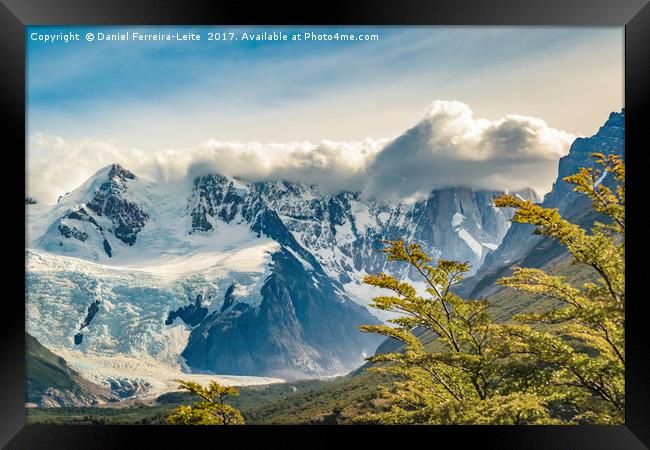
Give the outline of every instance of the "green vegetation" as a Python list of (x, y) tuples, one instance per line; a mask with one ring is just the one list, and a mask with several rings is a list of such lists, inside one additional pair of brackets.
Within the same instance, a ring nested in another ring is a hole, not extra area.
[(232, 386), (225, 386), (213, 381), (206, 387), (196, 382), (178, 380), (180, 381), (179, 388), (188, 391), (201, 400), (190, 406), (182, 405), (176, 408), (173, 413), (166, 418), (168, 424), (183, 425), (241, 425), (245, 423), (241, 413), (230, 405), (225, 403), (225, 399), (230, 396), (235, 396), (239, 395), (239, 389)]
[(366, 412), (376, 410), (382, 402), (377, 387), (383, 379), (375, 374), (364, 371), (358, 374), (346, 376), (327, 381), (318, 381), (306, 389), (300, 390), (285, 398), (248, 412), (249, 423), (270, 424), (347, 424), (353, 422), (354, 417)]
[[(391, 388), (382, 387), (382, 395), (389, 405), (381, 411), (359, 416), (356, 421), (383, 424), (522, 424), (557, 423), (548, 410), (548, 399), (542, 395), (544, 370), (528, 357), (511, 353), (504, 345), (505, 326), (494, 323), (487, 312), (488, 302), (484, 300), (467, 301), (452, 293), (451, 289), (469, 269), (469, 264), (440, 260), (434, 265), (418, 244), (407, 245), (401, 241), (388, 241), (386, 250), (388, 260), (407, 263), (418, 271), (427, 284), (427, 297), (420, 296), (412, 286), (386, 274), (364, 277), (366, 283), (392, 291), (396, 295), (373, 298), (372, 307), (400, 313), (400, 317), (388, 321), (396, 326), (384, 325), (362, 326), (361, 331), (381, 334), (404, 343), (399, 351), (374, 355), (370, 362), (389, 362), (390, 364), (368, 370), (397, 377)], [(428, 330), (436, 337), (437, 351), (427, 351), (421, 341), (412, 331), (417, 327)]]
[[(604, 169), (582, 168), (578, 174), (564, 179), (576, 186), (575, 190), (589, 196), (596, 211), (610, 219), (607, 223), (596, 222), (589, 233), (578, 226), (562, 219), (556, 210), (545, 209), (509, 196), (497, 199), (496, 206), (517, 207), (513, 220), (536, 225), (536, 233), (554, 238), (567, 248), (577, 263), (591, 267), (598, 275), (596, 282), (577, 286), (567, 283), (564, 277), (550, 275), (539, 269), (517, 268), (512, 276), (501, 279), (498, 283), (524, 292), (536, 293), (561, 302), (561, 306), (539, 313), (519, 315), (517, 319), (523, 324), (555, 324), (554, 332), (535, 330), (525, 325), (510, 327), (510, 344), (514, 352), (526, 353), (553, 370), (549, 382), (558, 388), (558, 394), (575, 416), (571, 419), (580, 423), (623, 424), (624, 420), (625, 393), (624, 388), (625, 353), (624, 325), (625, 315), (625, 251), (624, 247), (625, 225), (624, 203), (625, 193), (625, 167), (618, 156), (595, 153), (594, 158)], [(614, 177), (615, 191), (600, 183), (606, 174)]]
[[(179, 391), (164, 394), (157, 398), (154, 404), (136, 404), (129, 407), (113, 407), (109, 406), (95, 407), (30, 408), (26, 410), (28, 423), (69, 424), (167, 424), (165, 419), (179, 406), (193, 402), (194, 397), (192, 393)], [(256, 418), (266, 418), (270, 416), (274, 405), (283, 405), (287, 407), (294, 404), (290, 401), (286, 402), (289, 398), (306, 394), (313, 396), (321, 390), (336, 383), (331, 381), (319, 380), (306, 380), (290, 383), (286, 383), (258, 386), (252, 386), (240, 388), (240, 395), (229, 399), (229, 403), (241, 412), (247, 424), (260, 423)], [(270, 411), (264, 409), (268, 407)]]
[(26, 423), (31, 424), (43, 424), (60, 425), (64, 424), (79, 425), (156, 425), (165, 424), (165, 418), (175, 409), (175, 405), (148, 406), (144, 405), (120, 408), (82, 407), (38, 408), (26, 408)]
[[(407, 263), (418, 271), (428, 286), (426, 298), (419, 295), (412, 286), (384, 273), (364, 278), (366, 283), (392, 291), (395, 295), (374, 297), (372, 307), (400, 313), (402, 317), (388, 321), (396, 326), (363, 326), (362, 331), (382, 334), (404, 343), (399, 351), (375, 355), (369, 361), (391, 363), (371, 370), (399, 378), (389, 387), (382, 387), (382, 396), (389, 403), (380, 411), (361, 415), (356, 421), (386, 424), (497, 424), (576, 423), (621, 424), (624, 420), (624, 317), (625, 305), (624, 282), (624, 164), (616, 155), (593, 154), (603, 169), (581, 169), (579, 173), (564, 180), (575, 185), (574, 190), (588, 195), (596, 211), (609, 219), (607, 223), (596, 222), (590, 232), (561, 218), (557, 210), (545, 208), (512, 196), (497, 198), (495, 206), (515, 208), (514, 221), (536, 225), (536, 233), (555, 239), (569, 251), (576, 263), (592, 268), (597, 275), (596, 281), (574, 286), (561, 276), (549, 274), (540, 269), (516, 268), (512, 276), (500, 279), (498, 284), (551, 299), (560, 306), (550, 305), (545, 311), (514, 316), (516, 324), (497, 324), (489, 317), (487, 300), (466, 301), (451, 292), (452, 286), (462, 280), (468, 265), (440, 259), (435, 265), (416, 243), (408, 245), (401, 241), (388, 241), (385, 250), (389, 260)], [(435, 337), (429, 350), (424, 347), (421, 337), (414, 334), (413, 329), (425, 329)], [(616, 186), (615, 193), (601, 182), (606, 174), (613, 175)], [(546, 329), (530, 325), (551, 325)]]

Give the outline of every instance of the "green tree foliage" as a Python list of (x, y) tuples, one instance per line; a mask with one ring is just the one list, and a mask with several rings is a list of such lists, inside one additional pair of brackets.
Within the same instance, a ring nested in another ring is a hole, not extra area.
[[(581, 422), (624, 423), (624, 385), (625, 348), (624, 335), (625, 297), (625, 253), (624, 244), (625, 222), (625, 165), (618, 156), (595, 153), (593, 157), (601, 168), (583, 168), (575, 175), (567, 177), (563, 181), (573, 184), (575, 191), (585, 194), (591, 199), (594, 209), (606, 218), (606, 222), (596, 222), (589, 233), (584, 229), (561, 218), (557, 210), (544, 208), (511, 196), (505, 196), (495, 200), (496, 206), (516, 208), (513, 221), (536, 225), (536, 233), (556, 239), (569, 250), (577, 263), (589, 265), (598, 275), (597, 282), (573, 287), (560, 276), (552, 276), (539, 269), (517, 268), (511, 276), (500, 279), (498, 283), (521, 291), (539, 294), (556, 300), (559, 306), (542, 313), (520, 315), (515, 318), (523, 325), (509, 327), (510, 345), (518, 352), (532, 355), (544, 364), (554, 368), (552, 380), (576, 414), (574, 420)], [(552, 324), (552, 331), (541, 331), (533, 329), (526, 324)], [(602, 181), (606, 175), (613, 178), (614, 189), (604, 185)]]
[(191, 425), (239, 425), (244, 424), (244, 420), (240, 412), (231, 406), (225, 403), (226, 397), (239, 395), (239, 388), (228, 386), (223, 386), (213, 381), (206, 387), (194, 382), (179, 380), (180, 384), (178, 388), (187, 390), (202, 400), (191, 406), (180, 406), (166, 419), (168, 423), (172, 424)]
[[(426, 296), (419, 296), (414, 287), (383, 273), (366, 276), (363, 282), (392, 291), (393, 295), (373, 298), (372, 306), (379, 309), (400, 313), (401, 317), (389, 320), (392, 325), (370, 325), (360, 327), (363, 332), (378, 333), (402, 342), (404, 346), (401, 351), (373, 356), (369, 360), (375, 363), (387, 363), (369, 369), (374, 371), (398, 377), (392, 388), (382, 387), (382, 395), (389, 403), (388, 410), (361, 416), (358, 421), (388, 424), (398, 423), (417, 424), (528, 424), (557, 422), (548, 413), (547, 402), (552, 401), (551, 394), (540, 396), (545, 386), (537, 381), (545, 376), (544, 367), (538, 367), (529, 356), (512, 355), (503, 344), (503, 327), (492, 322), (487, 312), (488, 303), (484, 300), (468, 301), (462, 299), (451, 291), (452, 286), (460, 281), (469, 269), (469, 264), (440, 260), (434, 265), (418, 244), (406, 244), (402, 241), (386, 241), (387, 246), (383, 251), (390, 261), (403, 262), (416, 269), (426, 283)], [(427, 329), (437, 336), (438, 351), (428, 353), (414, 333), (414, 329)]]
[[(388, 260), (409, 264), (426, 282), (426, 295), (420, 295), (413, 286), (383, 273), (366, 276), (363, 282), (392, 291), (390, 295), (374, 297), (371, 306), (383, 310), (400, 313), (400, 317), (389, 321), (390, 325), (361, 326), (361, 331), (380, 334), (400, 341), (404, 345), (399, 351), (372, 356), (369, 361), (377, 364), (369, 370), (390, 375), (399, 379), (390, 387), (381, 386), (381, 393), (388, 405), (382, 412), (362, 415), (358, 421), (391, 424), (507, 424), (572, 423), (622, 423), (624, 406), (624, 216), (624, 165), (617, 157), (594, 154), (602, 169), (581, 169), (579, 173), (565, 179), (592, 200), (595, 210), (611, 219), (606, 223), (596, 223), (590, 232), (562, 219), (557, 210), (545, 208), (512, 196), (504, 196), (494, 200), (497, 206), (515, 208), (514, 221), (536, 225), (536, 233), (557, 239), (581, 263), (591, 266), (600, 277), (598, 282), (576, 287), (567, 284), (563, 277), (550, 275), (538, 269), (517, 268), (511, 276), (498, 280), (501, 285), (550, 297), (558, 301), (559, 306), (542, 313), (516, 316), (516, 324), (494, 324), (487, 311), (488, 303), (484, 300), (467, 301), (454, 294), (452, 288), (470, 268), (467, 264), (442, 260), (435, 263), (415, 244), (407, 244), (402, 241), (385, 241)], [(426, 350), (414, 333), (427, 330), (436, 336), (434, 350)], [(616, 186), (615, 191), (602, 184), (603, 176), (613, 176)], [(553, 324), (545, 329), (537, 324)]]

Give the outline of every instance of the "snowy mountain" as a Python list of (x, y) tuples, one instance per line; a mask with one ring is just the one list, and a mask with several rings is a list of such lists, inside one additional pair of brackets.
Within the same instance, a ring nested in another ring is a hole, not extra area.
[[(381, 239), (403, 239), (420, 243), (434, 256), (471, 262), (477, 268), (485, 257), (499, 245), (508, 228), (511, 211), (496, 208), (490, 203), (493, 197), (504, 192), (473, 191), (463, 188), (451, 188), (432, 192), (427, 200), (410, 205), (398, 203), (383, 205), (371, 200), (362, 200), (358, 194), (345, 192), (337, 195), (321, 195), (315, 186), (280, 181), (248, 184), (218, 175), (197, 178), (188, 209), (194, 233), (214, 230), (218, 221), (251, 223), (262, 208), (276, 212), (278, 218), (300, 245), (313, 254), (328, 274), (348, 287), (367, 273), (394, 272), (380, 252)], [(529, 188), (516, 193), (524, 198), (539, 201), (536, 193)]]
[[(476, 267), (499, 245), (507, 231), (511, 212), (493, 207), (490, 200), (501, 192), (478, 192), (460, 187), (434, 191), (426, 200), (412, 204), (384, 204), (361, 198), (358, 193), (321, 194), (315, 186), (280, 181), (255, 183), (215, 174), (177, 182), (152, 182), (139, 177), (115, 163), (100, 170), (77, 189), (61, 197), (56, 205), (27, 204), (27, 330), (78, 368), (84, 368), (99, 381), (129, 385), (131, 391), (152, 389), (164, 381), (138, 374), (168, 371), (290, 378), (344, 373), (360, 365), (382, 340), (377, 336), (358, 332), (357, 325), (380, 322), (364, 306), (377, 291), (359, 282), (364, 274), (385, 271), (406, 279), (413, 275), (386, 264), (379, 240), (400, 238), (421, 243), (432, 256), (471, 262)], [(532, 189), (517, 194), (536, 200)]]

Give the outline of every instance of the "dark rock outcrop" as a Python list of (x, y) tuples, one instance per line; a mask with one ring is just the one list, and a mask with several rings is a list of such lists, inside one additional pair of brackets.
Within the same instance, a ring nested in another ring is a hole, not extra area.
[(106, 254), (110, 257), (112, 257), (112, 248), (106, 238), (104, 238), (103, 243), (103, 248)]
[(227, 290), (224, 297), (224, 302), (221, 307), (220, 312), (222, 313), (229, 309), (235, 302), (234, 290), (235, 290), (236, 285), (233, 283)]
[(78, 240), (82, 242), (86, 241), (88, 238), (88, 233), (79, 230), (74, 227), (70, 227), (64, 224), (59, 224), (58, 228), (62, 235), (67, 238), (73, 238)]
[(80, 326), (80, 330), (81, 330), (89, 325), (99, 309), (99, 305), (100, 301), (99, 300), (95, 300), (89, 305), (86, 317)]
[(113, 164), (108, 174), (108, 179), (99, 187), (91, 201), (87, 202), (87, 207), (99, 216), (105, 216), (110, 219), (113, 225), (113, 234), (124, 243), (132, 246), (135, 242), (138, 234), (150, 216), (136, 203), (128, 199), (124, 194), (127, 190), (126, 181), (136, 179), (135, 175), (118, 165)]
[(59, 223), (58, 228), (59, 232), (66, 238), (72, 238), (84, 242), (90, 237), (87, 231), (87, 226), (90, 225), (90, 228), (101, 234), (103, 230), (101, 226), (96, 221), (93, 216), (88, 213), (83, 207), (79, 207), (64, 214)]
[(189, 206), (192, 222), (192, 228), (196, 231), (209, 231), (213, 229), (211, 218), (219, 218), (226, 222), (230, 222), (239, 211), (242, 199), (237, 190), (233, 181), (221, 175), (200, 176), (194, 180), (194, 187), (193, 196), (190, 200)]
[(192, 326), (196, 326), (204, 319), (208, 312), (208, 308), (201, 306), (202, 295), (198, 294), (194, 303), (170, 312), (165, 322), (166, 325), (171, 325), (178, 316), (185, 324)]
[(80, 332), (74, 335), (74, 341), (75, 345), (80, 345), (83, 341), (84, 336), (82, 332), (92, 321), (99, 309), (99, 305), (100, 301), (95, 299), (88, 307), (86, 316), (82, 322), (79, 327)]

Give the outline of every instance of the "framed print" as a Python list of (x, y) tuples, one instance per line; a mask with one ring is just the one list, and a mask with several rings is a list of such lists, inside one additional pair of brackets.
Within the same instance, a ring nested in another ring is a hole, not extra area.
[[(8, 231), (7, 270), (18, 270), (22, 254), (24, 273), (5, 277), (18, 292), (5, 301), (2, 444), (9, 448), (129, 448), (138, 437), (180, 446), (205, 438), (221, 445), (334, 448), (359, 438), (365, 445), (396, 446), (406, 441), (474, 443), (489, 448), (648, 448), (648, 358), (638, 264), (642, 202), (643, 113), (647, 111), (648, 36), (650, 9), (644, 1), (596, 2), (336, 2), (309, 12), (269, 3), (262, 6), (168, 2), (2, 2), (3, 111), (16, 162), (7, 165), (8, 198), (25, 218), (24, 248)], [(625, 232), (631, 216), (633, 245), (626, 245)], [(632, 193), (631, 215), (626, 206), (626, 186)]]

